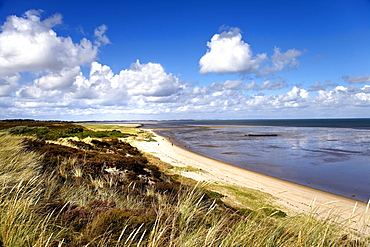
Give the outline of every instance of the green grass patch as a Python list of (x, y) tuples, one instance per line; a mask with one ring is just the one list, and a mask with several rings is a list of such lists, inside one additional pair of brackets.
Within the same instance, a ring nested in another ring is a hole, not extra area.
[(205, 171), (201, 169), (190, 166), (183, 167), (177, 166), (172, 166), (170, 169), (174, 172), (190, 172), (201, 173), (205, 173)]
[(232, 185), (218, 184), (213, 183), (209, 185), (209, 188), (222, 194), (226, 196), (225, 202), (231, 206), (239, 207), (243, 205), (253, 210), (264, 207), (274, 208), (273, 203), (274, 199), (272, 195), (256, 190), (244, 187)]
[(209, 189), (202, 188), (203, 193), (204, 193), (210, 197), (212, 199), (220, 199), (226, 196), (215, 191), (207, 190)]

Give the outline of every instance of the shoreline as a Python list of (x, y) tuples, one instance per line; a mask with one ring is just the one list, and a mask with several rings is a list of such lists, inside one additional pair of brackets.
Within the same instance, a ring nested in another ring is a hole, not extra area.
[(281, 208), (293, 213), (310, 213), (316, 206), (319, 212), (331, 212), (334, 208), (344, 220), (351, 218), (353, 222), (360, 223), (360, 218), (366, 218), (370, 215), (367, 211), (367, 204), (362, 202), (315, 189), (248, 170), (206, 157), (172, 143), (165, 137), (161, 136), (151, 129), (144, 129), (153, 134), (154, 138), (157, 142), (135, 142), (135, 145), (142, 151), (149, 153), (174, 166), (188, 166), (205, 171), (205, 173), (194, 173), (189, 172), (184, 175), (197, 181), (214, 182), (218, 182), (250, 188), (270, 194), (275, 198), (275, 203)]

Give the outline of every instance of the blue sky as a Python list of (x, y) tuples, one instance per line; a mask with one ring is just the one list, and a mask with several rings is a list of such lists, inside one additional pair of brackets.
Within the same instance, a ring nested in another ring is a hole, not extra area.
[(208, 119), (332, 118), (370, 117), (370, 48), (370, 0), (326, 1), (274, 1), (270, 0), (250, 1), (159, 1), (155, 0), (127, 1), (40, 1), (0, 0), (0, 118), (22, 118), (78, 120), (173, 119)]

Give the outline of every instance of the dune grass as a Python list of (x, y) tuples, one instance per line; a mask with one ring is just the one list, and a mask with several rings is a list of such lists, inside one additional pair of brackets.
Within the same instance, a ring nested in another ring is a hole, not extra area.
[[(153, 183), (145, 183), (139, 180), (121, 180), (87, 169), (88, 159), (83, 160), (76, 157), (60, 157), (57, 163), (45, 170), (45, 156), (35, 151), (26, 151), (22, 137), (0, 133), (0, 246), (148, 246), (152, 247), (167, 246), (303, 246), (369, 246), (370, 242), (369, 238), (360, 232), (354, 233), (333, 211), (317, 220), (315, 208), (310, 215), (289, 216), (283, 215), (276, 217), (277, 211), (265, 210), (262, 206), (256, 205), (250, 210), (237, 210), (226, 205), (218, 199), (212, 199), (205, 191), (205, 185), (199, 183), (193, 186), (181, 185), (151, 167), (153, 173), (157, 172)], [(239, 188), (225, 187), (229, 192), (234, 190), (239, 193)], [(149, 159), (146, 169), (153, 165)], [(368, 221), (364, 220), (365, 228)], [(255, 194), (247, 196), (261, 196)]]

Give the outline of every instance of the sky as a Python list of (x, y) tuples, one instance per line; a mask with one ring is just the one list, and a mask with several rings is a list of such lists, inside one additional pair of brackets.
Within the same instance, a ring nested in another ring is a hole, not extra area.
[(123, 0), (89, 1), (73, 0), (0, 0), (0, 119), (28, 118), (43, 120), (157, 120), (180, 119), (291, 119), (314, 118), (370, 118), (370, 0), (227, 0), (180, 1), (156, 0)]

